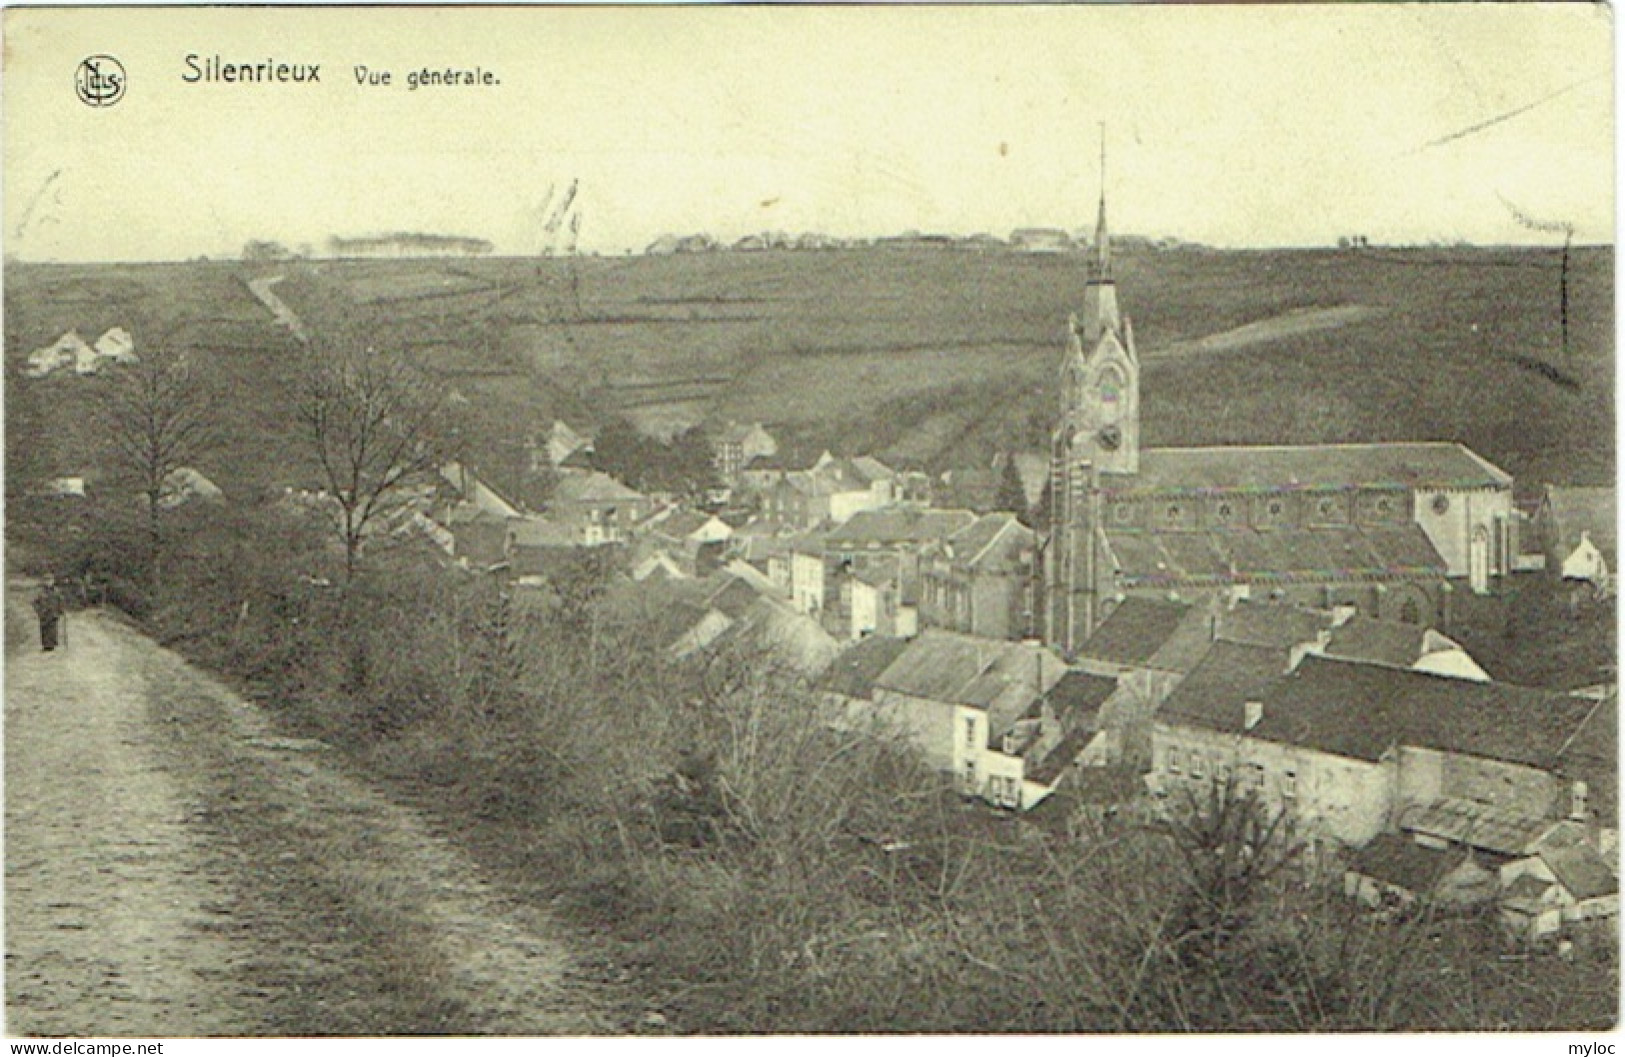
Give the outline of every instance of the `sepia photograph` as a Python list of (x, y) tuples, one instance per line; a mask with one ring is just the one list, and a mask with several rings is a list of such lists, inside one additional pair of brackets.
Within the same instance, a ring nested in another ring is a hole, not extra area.
[(1614, 12), (1605, 4), (1358, 4), (363, 7), (7, 7), (3, 16), (4, 596), (4, 1031), (12, 1038), (955, 1036), (1091, 1036), (1550, 1033), (1523, 1050), (1612, 1053), (1619, 1012)]

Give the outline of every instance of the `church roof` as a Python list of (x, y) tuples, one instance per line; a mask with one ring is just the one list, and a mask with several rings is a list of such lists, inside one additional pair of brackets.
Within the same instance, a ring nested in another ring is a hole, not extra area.
[(1198, 532), (1105, 531), (1106, 542), (1122, 586), (1159, 586), (1183, 582), (1238, 583), (1368, 579), (1381, 580), (1412, 577), (1444, 577), (1447, 566), (1419, 526), (1413, 525), (1386, 527), (1332, 527), (1282, 530), (1220, 529)]
[(1291, 446), (1242, 446), (1142, 449), (1138, 474), (1130, 477), (1105, 479), (1102, 486), (1110, 496), (1124, 496), (1170, 492), (1185, 493), (1335, 489), (1390, 486), (1408, 488), (1501, 488), (1512, 486), (1512, 477), (1457, 442), (1411, 442)]

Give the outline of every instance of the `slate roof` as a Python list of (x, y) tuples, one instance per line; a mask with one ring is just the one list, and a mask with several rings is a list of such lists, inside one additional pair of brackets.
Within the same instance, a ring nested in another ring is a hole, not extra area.
[(516, 548), (569, 547), (575, 546), (580, 540), (576, 529), (557, 522), (535, 518), (522, 518), (509, 521), (507, 528), (511, 545)]
[(1122, 600), (1079, 648), (1078, 656), (1111, 664), (1132, 667), (1144, 667), (1154, 654), (1171, 639), (1191, 608), (1188, 604), (1130, 596)]
[(1583, 724), (1594, 703), (1552, 691), (1470, 681), (1408, 670), (1334, 660), (1310, 655), (1293, 671), (1248, 688), (1236, 685), (1224, 693), (1186, 693), (1208, 662), (1204, 661), (1164, 704), (1164, 712), (1177, 702), (1182, 718), (1214, 730), (1241, 733), (1245, 701), (1259, 701), (1264, 715), (1248, 736), (1374, 762), (1395, 744), (1453, 752), (1549, 769), (1558, 765), (1560, 752)]
[(1440, 881), (1462, 858), (1462, 851), (1427, 848), (1405, 835), (1385, 832), (1375, 838), (1353, 856), (1350, 866), (1355, 872), (1386, 884), (1393, 885), (1418, 896), (1429, 895)]
[(1553, 820), (1534, 819), (1473, 801), (1456, 798), (1443, 798), (1428, 803), (1410, 805), (1400, 812), (1395, 824), (1403, 831), (1422, 834), (1506, 856), (1523, 856), (1556, 825)]
[(1260, 688), (1280, 678), (1288, 661), (1280, 649), (1216, 641), (1202, 659), (1171, 692), (1157, 711), (1157, 718), (1172, 723), (1185, 723), (1211, 729), (1240, 732), (1244, 702), (1255, 699)]
[(554, 490), (553, 501), (567, 503), (587, 503), (631, 501), (644, 499), (642, 494), (616, 480), (607, 474), (596, 471), (561, 473)]
[(1560, 884), (1578, 901), (1619, 893), (1618, 878), (1599, 854), (1587, 845), (1579, 844), (1567, 848), (1543, 850), (1540, 855)]
[(1425, 627), (1394, 621), (1383, 621), (1356, 615), (1332, 630), (1324, 651), (1327, 657), (1409, 668), (1421, 658), (1427, 631)]
[(1047, 786), (1052, 785), (1067, 768), (1073, 764), (1095, 736), (1097, 732), (1087, 727), (1080, 727), (1069, 731), (1055, 747), (1037, 765), (1026, 770), (1024, 776), (1028, 780)]
[(869, 544), (914, 544), (947, 539), (973, 525), (978, 519), (971, 511), (928, 509), (905, 507), (888, 507), (877, 510), (859, 511), (827, 535), (826, 542), (829, 547), (837, 549), (865, 546)]
[[(1021, 707), (1008, 717), (1013, 720), (1031, 701), (1058, 681), (1065, 669), (1057, 657), (1046, 649), (1003, 640), (986, 639), (930, 628), (913, 641), (876, 681), (876, 687), (925, 699), (987, 709), (1001, 716), (1018, 702)], [(1016, 691), (1012, 697), (1006, 697), (1007, 688)]]
[(897, 659), (908, 645), (908, 640), (883, 636), (871, 636), (860, 641), (844, 651), (835, 659), (818, 684), (820, 689), (854, 698), (869, 698), (878, 677)]
[(1006, 560), (1014, 550), (1031, 546), (1035, 538), (1032, 530), (1021, 524), (1014, 514), (1000, 512), (984, 515), (954, 534), (949, 540), (955, 563), (975, 570), (1000, 571), (1012, 563)]
[(1102, 705), (1117, 689), (1117, 680), (1069, 669), (1045, 696), (1063, 729), (1071, 730), (1092, 724)]
[(1382, 580), (1400, 577), (1443, 577), (1447, 570), (1446, 564), (1418, 525), (1384, 528), (1346, 526), (1274, 530), (1239, 528), (1192, 532), (1115, 530), (1105, 531), (1108, 548), (1123, 586), (1159, 586), (1190, 582), (1223, 583), (1274, 581), (1289, 582), (1362, 579)]
[(1512, 485), (1512, 477), (1459, 443), (1448, 442), (1391, 443), (1284, 446), (1246, 446), (1146, 449), (1141, 452), (1139, 472), (1130, 478), (1105, 477), (1103, 483), (1111, 496), (1229, 491), (1274, 491), (1319, 488), (1351, 489), (1360, 487), (1451, 488), (1506, 488)]
[(677, 509), (651, 526), (652, 530), (675, 539), (682, 540), (705, 527), (713, 520), (713, 516), (702, 512), (688, 509)]
[(1243, 602), (1218, 614), (1217, 638), (1224, 641), (1287, 650), (1296, 645), (1315, 642), (1322, 631), (1331, 628), (1334, 616), (1331, 612), (1288, 604)]

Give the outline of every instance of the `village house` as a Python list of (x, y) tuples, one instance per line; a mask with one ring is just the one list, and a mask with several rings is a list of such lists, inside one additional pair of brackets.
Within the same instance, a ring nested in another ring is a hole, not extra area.
[(647, 519), (654, 507), (650, 498), (599, 471), (561, 470), (546, 512), (550, 520), (570, 526), (581, 543), (589, 545), (626, 541), (631, 537), (637, 525)]
[(1035, 591), (1034, 572), (1035, 534), (1009, 513), (987, 514), (945, 539), (926, 544), (921, 560), (920, 616), (923, 623), (982, 637), (1016, 639), (1031, 637), (1033, 630)]
[(732, 528), (716, 516), (682, 507), (669, 507), (656, 513), (639, 527), (632, 548), (632, 574), (635, 580), (643, 580), (658, 567), (679, 578), (702, 576), (719, 567), (725, 559), (727, 544), (733, 533)]
[(1456, 846), (1438, 847), (1421, 844), (1399, 833), (1382, 833), (1352, 855), (1344, 876), (1344, 893), (1372, 908), (1401, 908), (1424, 902), (1443, 907), (1464, 908), (1494, 902), (1501, 888), (1496, 868), (1484, 865), (1471, 849)]
[(810, 470), (786, 472), (774, 483), (766, 497), (767, 513), (800, 529), (808, 529), (821, 525), (840, 525), (860, 511), (881, 509), (894, 503), (894, 471), (867, 455), (840, 460), (825, 451)]
[(440, 479), (453, 490), (458, 504), (503, 519), (518, 517), (522, 513), (517, 505), (502, 495), (467, 465), (456, 461), (449, 461), (440, 467)]
[(961, 791), (1006, 808), (1027, 809), (1047, 797), (1051, 788), (1027, 780), (1025, 759), (1003, 752), (1004, 736), (1066, 672), (1061, 660), (1050, 651), (1034, 645), (976, 638), (929, 628), (910, 642), (878, 636), (859, 643), (835, 663), (822, 686), (832, 720), (848, 728), (908, 737), (931, 767), (953, 776)]
[(72, 369), (79, 376), (96, 374), (105, 366), (112, 364), (131, 364), (139, 362), (131, 335), (121, 327), (112, 327), (93, 344), (88, 343), (74, 330), (67, 331), (51, 345), (34, 351), (29, 354), (24, 372), (27, 377), (41, 378), (60, 370)]
[(1101, 716), (1103, 707), (1118, 690), (1118, 680), (1071, 668), (1017, 720), (1003, 736), (1002, 751), (1008, 755), (1021, 757), (1027, 762), (1028, 776), (1046, 785), (1053, 785), (1066, 769), (1074, 766), (1088, 768), (1112, 766), (1117, 760), (1108, 745), (1108, 734)]
[(843, 570), (839, 580), (841, 596), (838, 609), (827, 612), (834, 618), (839, 633), (854, 640), (873, 634), (909, 638), (918, 632), (918, 613), (916, 607), (904, 601), (900, 560), (893, 556), (890, 561), (881, 561)]
[(1080, 316), (1070, 322), (1069, 347), (1060, 368), (1060, 413), (1051, 448), (1052, 518), (1046, 568), (1046, 639), (1070, 657), (1102, 621), (1109, 601), (1124, 594), (1191, 601), (1250, 597), (1302, 603), (1322, 608), (1351, 604), (1367, 616), (1448, 627), (1451, 587), (1486, 595), (1512, 569), (1518, 548), (1511, 476), (1460, 444), (1437, 442), (1145, 449), (1141, 443), (1141, 371), (1131, 322), (1119, 307), (1103, 196)]
[(976, 515), (969, 511), (890, 506), (886, 508), (859, 512), (825, 535), (825, 550), (832, 568), (861, 570), (875, 564), (898, 568), (904, 594), (910, 603), (916, 602), (919, 595), (922, 556), (930, 547), (939, 546), (977, 522)]
[(1535, 941), (1577, 923), (1605, 919), (1617, 920), (1619, 913), (1618, 861), (1605, 857), (1589, 844), (1580, 842), (1561, 847), (1545, 847), (1532, 855), (1509, 862), (1500, 868), (1501, 917), (1513, 932)]
[(586, 468), (593, 452), (594, 443), (590, 436), (577, 431), (562, 420), (555, 420), (544, 435), (531, 437), (527, 446), (530, 456), (531, 472), (536, 473), (545, 467), (560, 468), (568, 466)]
[(1151, 785), (1176, 802), (1218, 782), (1256, 791), (1271, 810), (1288, 812), (1302, 834), (1352, 848), (1364, 846), (1381, 832), (1398, 828), (1421, 833), (1428, 812), (1448, 818), (1461, 805), (1532, 822), (1570, 817), (1574, 812), (1576, 791), (1596, 782), (1608, 783), (1609, 795), (1586, 809), (1600, 847), (1605, 829), (1618, 832), (1612, 793), (1614, 759), (1596, 731), (1607, 704), (1570, 695), (1302, 654), (1284, 671), (1278, 650), (1218, 642), (1158, 710), (1152, 736)]
[(1600, 593), (1615, 593), (1611, 570), (1617, 567), (1617, 510), (1615, 489), (1608, 487), (1561, 487), (1548, 484), (1535, 514), (1533, 531), (1545, 558), (1545, 567), (1553, 575), (1565, 580), (1590, 583)]
[(722, 480), (729, 485), (737, 485), (743, 470), (755, 460), (770, 458), (778, 453), (777, 441), (760, 422), (749, 424), (729, 423), (716, 433), (713, 439), (714, 463)]

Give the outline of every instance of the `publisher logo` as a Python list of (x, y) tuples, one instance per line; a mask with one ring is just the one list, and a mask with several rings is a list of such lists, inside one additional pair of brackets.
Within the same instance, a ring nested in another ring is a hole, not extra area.
[(86, 105), (99, 108), (112, 106), (121, 100), (125, 92), (127, 77), (124, 67), (117, 59), (109, 55), (100, 54), (87, 57), (79, 63), (75, 76), (75, 86), (78, 97)]

